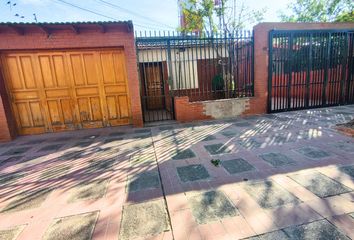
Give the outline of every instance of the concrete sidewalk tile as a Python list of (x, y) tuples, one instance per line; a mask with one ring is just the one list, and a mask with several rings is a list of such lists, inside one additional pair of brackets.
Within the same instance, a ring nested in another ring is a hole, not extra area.
[(247, 222), (242, 216), (235, 216), (237, 217), (230, 218), (226, 218), (221, 221), (225, 229), (232, 239), (242, 239), (256, 234), (251, 227)]
[(314, 210), (322, 216), (325, 217), (340, 215), (347, 213), (354, 212), (354, 202), (351, 202), (347, 200), (347, 199), (340, 196), (332, 196), (334, 197), (330, 197), (323, 199), (319, 199), (306, 202), (307, 206), (308, 205)]
[(342, 215), (340, 215), (328, 218), (328, 220), (349, 237), (352, 239), (354, 239), (354, 233), (353, 229), (354, 223), (354, 214), (352, 218), (350, 215), (346, 214)]
[(297, 205), (284, 206), (271, 210), (265, 210), (266, 213), (273, 219), (275, 223), (279, 228), (283, 228), (288, 227), (294, 225), (298, 225), (316, 220), (323, 218), (306, 204), (305, 203), (301, 203)]

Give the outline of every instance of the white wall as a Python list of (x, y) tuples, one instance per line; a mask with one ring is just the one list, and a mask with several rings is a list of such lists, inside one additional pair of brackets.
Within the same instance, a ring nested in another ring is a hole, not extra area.
[[(171, 49), (171, 70), (168, 65), (168, 73), (171, 80), (170, 85), (170, 89), (183, 89), (198, 88), (198, 81), (197, 60), (202, 59), (218, 59), (218, 57), (228, 57), (228, 52), (225, 48), (219, 47), (218, 49), (209, 47), (196, 47), (192, 48), (185, 48), (184, 51), (179, 49)], [(138, 62), (141, 63), (156, 62), (160, 62), (167, 61), (168, 55), (167, 49), (155, 49), (151, 50), (138, 50)]]

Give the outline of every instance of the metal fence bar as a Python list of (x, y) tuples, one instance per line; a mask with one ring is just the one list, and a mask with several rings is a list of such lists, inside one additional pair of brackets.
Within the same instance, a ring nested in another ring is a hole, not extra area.
[[(140, 34), (136, 33), (136, 44), (139, 74), (139, 78), (141, 83), (141, 92), (142, 104), (144, 112), (144, 120), (145, 122), (169, 119), (173, 119), (173, 110), (172, 105), (174, 96), (188, 96), (191, 101), (198, 101), (231, 98), (252, 97), (254, 94), (254, 75), (253, 71), (254, 67), (254, 47), (253, 32), (241, 31), (234, 33), (213, 33), (205, 32), (198, 35), (174, 32), (165, 34), (165, 32), (148, 31)], [(158, 83), (160, 78), (161, 82), (161, 89)]]
[(353, 103), (354, 97), (353, 75), (354, 73), (353, 39), (354, 29), (342, 30), (330, 29), (332, 30), (272, 30), (269, 34), (269, 44), (268, 111), (275, 112), (337, 105)]

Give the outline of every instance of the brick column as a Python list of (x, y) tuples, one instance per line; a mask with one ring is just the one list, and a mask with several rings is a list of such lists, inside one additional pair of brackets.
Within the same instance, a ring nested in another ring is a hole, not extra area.
[(269, 29), (264, 28), (261, 24), (257, 24), (253, 29), (254, 33), (254, 97), (250, 99), (250, 105), (249, 109), (243, 114), (262, 114), (267, 112), (268, 82), (268, 33)]
[(136, 50), (135, 46), (134, 33), (130, 34), (130, 38), (127, 42), (125, 46), (125, 53), (127, 57), (126, 59), (127, 65), (128, 84), (130, 96), (131, 104), (132, 120), (132, 124), (136, 127), (143, 127), (143, 121), (140, 94), (140, 85), (139, 81), (137, 63)]

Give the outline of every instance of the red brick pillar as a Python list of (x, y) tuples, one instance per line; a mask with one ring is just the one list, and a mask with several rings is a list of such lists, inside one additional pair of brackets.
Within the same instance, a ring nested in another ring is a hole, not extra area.
[(127, 68), (128, 83), (131, 103), (132, 119), (132, 124), (136, 127), (143, 127), (143, 120), (140, 96), (140, 87), (138, 75), (137, 63), (136, 50), (135, 46), (134, 33), (130, 33), (130, 38), (127, 42), (125, 48), (125, 53), (127, 57), (126, 60), (127, 64), (126, 68)]
[(246, 111), (245, 114), (262, 114), (267, 112), (268, 83), (268, 35), (269, 29), (262, 26), (262, 24), (258, 24), (253, 28), (254, 34), (254, 97), (250, 99), (250, 105), (249, 110)]

